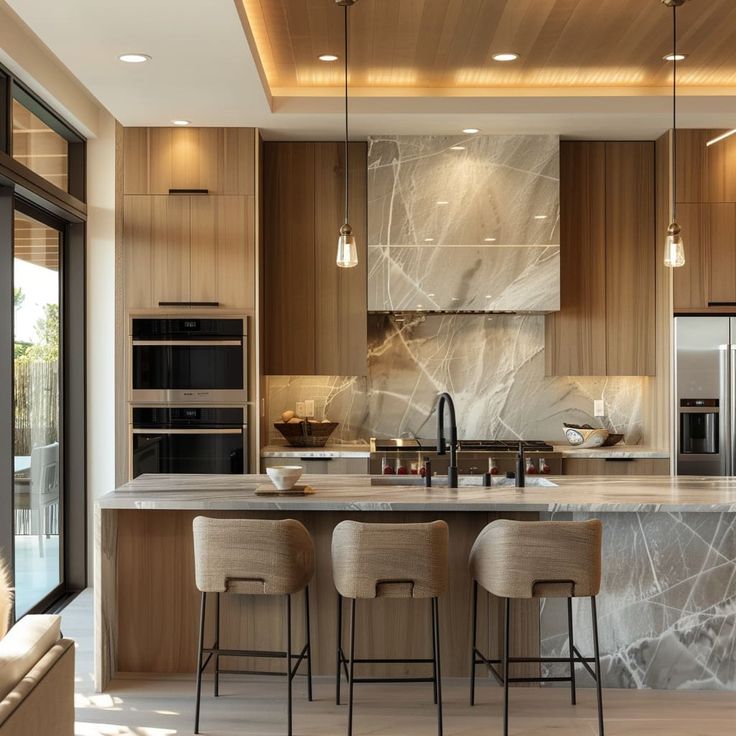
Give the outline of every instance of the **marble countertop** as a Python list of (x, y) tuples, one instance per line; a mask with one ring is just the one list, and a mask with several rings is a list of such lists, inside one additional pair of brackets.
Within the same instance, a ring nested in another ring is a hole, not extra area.
[(492, 511), (569, 512), (736, 512), (736, 477), (602, 476), (549, 476), (558, 487), (496, 488), (465, 487), (458, 489), (416, 486), (373, 486), (369, 475), (305, 475), (302, 479), (316, 489), (315, 495), (303, 497), (255, 496), (255, 487), (269, 481), (266, 475), (143, 475), (98, 499), (98, 507), (102, 509), (178, 510), (389, 511)]
[(670, 455), (669, 450), (641, 445), (630, 445), (620, 444), (606, 447), (590, 448), (576, 448), (566, 444), (558, 444), (553, 446), (555, 452), (561, 453), (563, 457), (572, 457), (594, 459), (607, 459), (611, 458), (626, 459), (668, 459)]
[(370, 458), (370, 446), (366, 443), (357, 443), (355, 444), (333, 444), (322, 447), (306, 447), (302, 448), (285, 445), (267, 445), (261, 449), (261, 457), (265, 458), (272, 457), (306, 458), (314, 459), (325, 458)]

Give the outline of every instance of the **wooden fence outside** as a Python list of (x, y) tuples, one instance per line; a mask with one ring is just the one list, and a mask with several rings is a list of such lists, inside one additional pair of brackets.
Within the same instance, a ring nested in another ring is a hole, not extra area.
[(15, 410), (14, 455), (30, 456), (32, 447), (46, 445), (59, 440), (59, 374), (57, 362), (34, 362), (16, 361), (14, 365), (14, 406)]

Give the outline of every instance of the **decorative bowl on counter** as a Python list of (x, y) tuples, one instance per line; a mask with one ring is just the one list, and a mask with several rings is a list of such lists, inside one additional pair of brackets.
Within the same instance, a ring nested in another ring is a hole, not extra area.
[(601, 447), (608, 440), (609, 436), (608, 430), (601, 428), (594, 428), (589, 425), (575, 425), (563, 423), (566, 439), (570, 445), (579, 448), (592, 448)]
[(268, 476), (277, 489), (281, 491), (286, 491), (293, 488), (303, 473), (303, 466), (272, 466), (265, 469)]
[(324, 447), (328, 439), (339, 425), (339, 422), (311, 422), (304, 420), (300, 422), (275, 422), (274, 426), (288, 442), (288, 444), (294, 447)]

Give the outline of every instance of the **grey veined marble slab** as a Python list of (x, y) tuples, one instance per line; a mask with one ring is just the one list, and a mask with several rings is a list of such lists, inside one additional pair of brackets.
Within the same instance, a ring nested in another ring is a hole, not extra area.
[(559, 225), (559, 140), (557, 136), (504, 136), (455, 137), (439, 136), (377, 136), (369, 139), (368, 169), (368, 303), (370, 311), (431, 310), (470, 311), (522, 311), (541, 312), (558, 310), (560, 298)]

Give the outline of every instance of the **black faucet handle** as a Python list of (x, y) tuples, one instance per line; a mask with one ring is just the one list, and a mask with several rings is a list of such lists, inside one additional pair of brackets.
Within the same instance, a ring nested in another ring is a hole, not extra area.
[(438, 441), (437, 454), (442, 455), (446, 454), (447, 449), (446, 445), (446, 441), (444, 436), (439, 436)]

